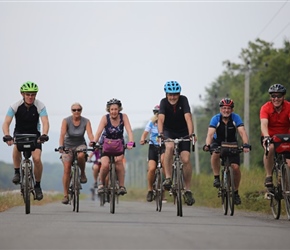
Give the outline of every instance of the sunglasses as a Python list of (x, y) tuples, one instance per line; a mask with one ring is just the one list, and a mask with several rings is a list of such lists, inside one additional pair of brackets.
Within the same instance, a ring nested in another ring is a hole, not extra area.
[(281, 98), (284, 96), (281, 94), (271, 94), (271, 98), (275, 99), (276, 98), (280, 99)]
[(25, 96), (34, 97), (36, 96), (36, 93), (25, 93)]
[(81, 112), (83, 110), (81, 109), (72, 109), (73, 112)]

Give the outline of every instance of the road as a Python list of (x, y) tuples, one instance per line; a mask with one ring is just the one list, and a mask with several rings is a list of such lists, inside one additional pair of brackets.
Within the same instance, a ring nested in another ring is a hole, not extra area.
[(31, 206), (31, 214), (26, 215), (23, 207), (15, 207), (0, 214), (0, 249), (168, 249), (272, 249), (289, 249), (290, 222), (283, 216), (279, 220), (275, 220), (270, 216), (260, 216), (256, 214), (250, 214), (237, 210), (234, 216), (224, 216), (221, 209), (215, 209), (200, 207), (184, 207), (184, 217), (176, 217), (176, 207), (170, 203), (164, 204), (162, 212), (156, 212), (154, 203), (120, 201), (116, 208), (116, 214), (110, 214), (108, 205), (100, 207), (97, 201), (81, 200), (79, 213), (72, 212), (72, 207), (58, 202), (42, 206)]

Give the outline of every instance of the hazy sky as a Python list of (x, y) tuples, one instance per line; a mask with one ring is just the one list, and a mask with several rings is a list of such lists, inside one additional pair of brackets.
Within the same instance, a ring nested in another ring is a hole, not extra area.
[(249, 41), (253, 41), (258, 37), (269, 42), (273, 42), (275, 47), (281, 47), (284, 39), (290, 39), (290, 2), (280, 1), (229, 1), (180, 1), (174, 2), (146, 1), (16, 1), (0, 1), (0, 71), (1, 92), (0, 121), (4, 119), (8, 106), (21, 98), (19, 88), (22, 83), (29, 80), (38, 83), (40, 90), (37, 98), (46, 103), (52, 131), (59, 132), (62, 119), (70, 114), (70, 105), (75, 102), (80, 102), (84, 108), (83, 115), (91, 120), (95, 132), (101, 116), (105, 113), (106, 102), (113, 97), (121, 100), (124, 108), (123, 112), (128, 114), (133, 129), (143, 127), (152, 115), (152, 108), (164, 97), (163, 84), (169, 80), (176, 80), (182, 85), (182, 94), (187, 95), (191, 105), (201, 105), (199, 94), (205, 95), (205, 90), (224, 70), (222, 62), (227, 59), (240, 64), (238, 56), (243, 48), (247, 48)]

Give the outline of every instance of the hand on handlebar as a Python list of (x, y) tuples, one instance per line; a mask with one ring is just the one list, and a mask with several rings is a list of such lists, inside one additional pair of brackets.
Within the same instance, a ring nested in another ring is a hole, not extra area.
[(39, 138), (39, 139), (41, 143), (45, 142), (49, 140), (49, 136), (45, 134), (42, 134)]
[(6, 135), (3, 137), (3, 141), (7, 143), (7, 145), (11, 146), (12, 144), (13, 146), (13, 137), (10, 136), (10, 135)]

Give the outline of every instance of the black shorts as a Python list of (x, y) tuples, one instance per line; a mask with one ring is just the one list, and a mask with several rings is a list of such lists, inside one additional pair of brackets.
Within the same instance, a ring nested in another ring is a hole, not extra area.
[[(231, 164), (235, 164), (240, 165), (240, 156), (238, 153), (237, 155), (231, 156), (229, 156), (230, 165)], [(211, 154), (215, 153), (214, 150), (215, 149), (219, 146), (221, 145), (221, 144), (215, 141), (213, 141), (210, 146), (210, 148)]]
[[(167, 138), (174, 139), (183, 137), (188, 136), (188, 131), (186, 130), (187, 131), (178, 132), (178, 133), (164, 129), (164, 135), (165, 139), (169, 139)], [(190, 148), (191, 142), (189, 141), (179, 142), (179, 152), (186, 151), (190, 152)]]
[[(156, 145), (150, 144), (149, 143), (148, 156), (148, 161), (150, 160), (154, 160), (157, 164), (158, 162), (158, 147), (154, 146)], [(164, 145), (162, 145), (161, 150), (161, 154), (164, 153), (165, 148)]]

